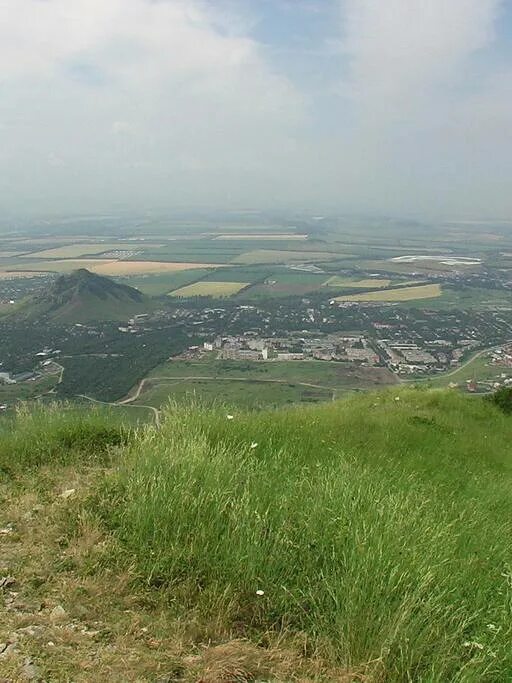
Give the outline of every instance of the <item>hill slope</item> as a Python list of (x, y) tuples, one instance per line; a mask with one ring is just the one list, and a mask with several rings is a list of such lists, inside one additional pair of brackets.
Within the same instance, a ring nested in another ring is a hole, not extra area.
[(82, 322), (94, 320), (112, 320), (123, 319), (130, 315), (144, 311), (149, 307), (149, 300), (138, 290), (126, 285), (117, 283), (109, 278), (95, 274), (85, 269), (79, 269), (69, 274), (61, 275), (44, 290), (23, 303), (21, 307), (17, 309), (16, 314), (28, 317), (49, 317), (59, 321)]
[(14, 577), (5, 620), (0, 620), (0, 641), (13, 645), (2, 662), (7, 676), (19, 676), (29, 657), (46, 680), (158, 680), (213, 683), (243, 681), (489, 682), (512, 680), (512, 522), (512, 420), (486, 401), (448, 391), (392, 390), (317, 407), (227, 415), (225, 410), (169, 408), (161, 428), (131, 432), (119, 426), (113, 413), (54, 411), (19, 416), (14, 432), (7, 428), (0, 440), (0, 478), (6, 534), (0, 535), (2, 573)]

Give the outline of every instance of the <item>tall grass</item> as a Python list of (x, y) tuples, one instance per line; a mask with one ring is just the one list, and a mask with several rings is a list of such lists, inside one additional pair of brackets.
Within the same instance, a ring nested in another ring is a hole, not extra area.
[(512, 421), (489, 404), (448, 393), (411, 390), (363, 396), (330, 406), (255, 414), (236, 414), (229, 420), (223, 410), (169, 408), (160, 433), (147, 429), (131, 447), (117, 477), (117, 531), (146, 582), (165, 587), (182, 608), (200, 610), (205, 617), (222, 614), (226, 624), (249, 635), (270, 629), (304, 632), (313, 647), (321, 647), (336, 661), (380, 681), (512, 681), (512, 542), (511, 529)]
[(90, 408), (78, 409), (64, 403), (57, 403), (47, 407), (20, 406), (12, 420), (4, 419), (0, 424), (0, 476), (14, 476), (25, 471), (45, 465), (68, 465), (76, 462), (97, 463), (104, 461), (111, 447), (128, 443), (130, 432), (109, 410)]

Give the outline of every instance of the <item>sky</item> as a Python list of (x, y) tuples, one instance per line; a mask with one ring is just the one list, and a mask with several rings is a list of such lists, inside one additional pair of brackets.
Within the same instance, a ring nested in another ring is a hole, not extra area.
[(240, 208), (332, 210), (458, 218), (512, 218), (512, 0), (0, 0), (0, 209), (19, 213), (167, 209), (176, 207), (236, 209)]

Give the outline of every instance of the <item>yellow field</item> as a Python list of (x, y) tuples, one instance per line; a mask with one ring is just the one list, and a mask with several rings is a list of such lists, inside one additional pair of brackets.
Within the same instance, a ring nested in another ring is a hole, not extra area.
[(50, 259), (54, 258), (58, 259), (79, 257), (85, 254), (96, 254), (109, 251), (121, 249), (137, 251), (140, 251), (140, 245), (134, 244), (127, 244), (126, 243), (83, 243), (63, 246), (31, 253), (24, 254), (23, 258), (46, 258)]
[(235, 294), (251, 283), (229, 282), (215, 282), (201, 281), (180, 288), (170, 293), (169, 296), (176, 297), (210, 296), (217, 297), (227, 297)]
[(287, 251), (273, 250), (263, 250), (253, 250), (242, 254), (233, 259), (233, 263), (253, 265), (251, 264), (258, 264), (303, 263), (336, 259), (348, 256), (345, 254), (338, 254), (330, 252)]
[(278, 234), (274, 233), (270, 234), (232, 234), (222, 234), (215, 238), (217, 240), (264, 240), (269, 241), (296, 240), (298, 241), (307, 239), (308, 235), (304, 234)]
[(108, 263), (115, 263), (115, 261), (108, 262), (101, 259), (70, 259), (66, 260), (54, 260), (42, 261), (24, 262), (16, 266), (9, 266), (10, 270), (19, 272), (23, 271), (27, 272), (30, 271), (67, 273), (80, 268), (86, 268), (92, 270), (96, 264), (104, 265)]
[(352, 280), (348, 278), (344, 278), (337, 276), (333, 276), (324, 283), (324, 286), (335, 287), (358, 288), (375, 288), (375, 289), (388, 287), (391, 283), (391, 280), (387, 279), (382, 279), (372, 278), (357, 280)]
[(169, 272), (175, 272), (194, 269), (226, 267), (218, 264), (169, 262), (149, 261), (122, 261), (100, 262), (96, 261), (91, 270), (99, 274), (106, 275), (124, 275), (153, 274)]
[(411, 287), (404, 287), (397, 289), (376, 291), (372, 292), (348, 295), (336, 297), (335, 301), (380, 301), (387, 302), (434, 298), (440, 296), (442, 293), (441, 285), (437, 284), (430, 284), (426, 285)]

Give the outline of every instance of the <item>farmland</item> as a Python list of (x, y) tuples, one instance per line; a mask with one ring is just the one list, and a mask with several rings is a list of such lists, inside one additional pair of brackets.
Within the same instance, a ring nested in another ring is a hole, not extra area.
[(297, 263), (303, 263), (319, 261), (327, 261), (344, 256), (341, 254), (334, 254), (330, 252), (296, 251), (286, 251), (262, 249), (257, 249), (242, 254), (236, 257), (232, 262), (242, 264), (264, 264)]
[(372, 278), (360, 279), (360, 280), (341, 277), (339, 276), (333, 276), (324, 283), (324, 286), (340, 288), (367, 289), (386, 288), (391, 284), (391, 280), (387, 279)]
[(336, 297), (336, 301), (344, 302), (348, 301), (375, 302), (399, 302), (434, 298), (442, 295), (442, 290), (440, 284), (431, 284), (416, 286), (382, 290), (356, 294), (344, 295)]
[(117, 250), (125, 248), (134, 250), (134, 244), (110, 243), (85, 243), (83, 244), (75, 244), (67, 245), (51, 249), (46, 249), (41, 251), (26, 253), (22, 256), (26, 258), (56, 259), (75, 258), (85, 255), (94, 255), (113, 250)]
[(170, 292), (170, 296), (177, 297), (189, 297), (200, 296), (225, 297), (238, 293), (242, 289), (248, 286), (249, 283), (238, 282), (220, 281), (213, 282), (211, 281), (202, 281), (187, 285)]

